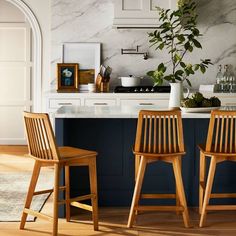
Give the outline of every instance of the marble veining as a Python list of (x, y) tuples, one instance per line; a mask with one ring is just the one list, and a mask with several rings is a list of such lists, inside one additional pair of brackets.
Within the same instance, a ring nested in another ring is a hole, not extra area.
[[(52, 80), (51, 87), (55, 90), (56, 63), (61, 62), (61, 46), (63, 42), (102, 42), (102, 61), (113, 68), (112, 79), (111, 78), (112, 85), (119, 84), (118, 76), (126, 76), (130, 74), (144, 76), (146, 72), (153, 69), (161, 62), (168, 62), (169, 58), (165, 52), (157, 52), (152, 48), (149, 47), (147, 32), (153, 31), (150, 29), (141, 30), (127, 29), (117, 30), (112, 27), (113, 17), (113, 0), (52, 0), (52, 53), (51, 57), (52, 71)], [(201, 58), (211, 58), (214, 65), (210, 67), (206, 74), (196, 74), (190, 78), (194, 89), (198, 88), (200, 84), (207, 84), (214, 83), (218, 64), (231, 64), (231, 70), (235, 75), (236, 57), (236, 0), (196, 0), (198, 4), (199, 28), (203, 35), (201, 39), (203, 50), (196, 49), (196, 53), (187, 55), (190, 62), (196, 63)], [(134, 48), (140, 44), (140, 51), (148, 51), (150, 56), (147, 61), (143, 60), (141, 55), (121, 55), (120, 48)]]

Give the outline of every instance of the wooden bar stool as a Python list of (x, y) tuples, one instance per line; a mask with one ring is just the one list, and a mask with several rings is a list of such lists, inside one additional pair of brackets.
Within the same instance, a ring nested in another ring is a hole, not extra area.
[[(66, 204), (66, 220), (70, 222), (70, 206), (79, 207), (92, 212), (94, 230), (98, 230), (98, 211), (97, 188), (96, 159), (97, 152), (70, 147), (57, 147), (49, 118), (47, 114), (32, 113), (24, 112), (24, 118), (28, 142), (29, 155), (35, 159), (35, 163), (29, 188), (21, 220), (20, 229), (24, 229), (26, 219), (28, 214), (47, 220), (53, 223), (53, 236), (58, 235), (58, 204)], [(70, 166), (88, 166), (89, 170), (90, 186), (91, 193), (90, 194), (73, 198), (70, 198), (70, 189), (69, 170)], [(33, 196), (46, 193), (50, 193), (53, 192), (53, 217), (31, 210), (30, 208)], [(41, 167), (45, 166), (54, 166), (54, 188), (52, 189), (35, 192), (35, 189), (40, 172)], [(65, 186), (60, 187), (59, 182), (60, 170), (65, 167)], [(65, 200), (59, 200), (58, 198), (59, 190), (65, 190)], [(91, 199), (91, 206), (80, 202), (80, 201)]]
[[(139, 113), (134, 151), (136, 162), (135, 164), (137, 169), (136, 174), (137, 174), (134, 192), (129, 216), (128, 223), (128, 227), (132, 227), (137, 211), (171, 211), (182, 212), (185, 227), (190, 227), (188, 210), (185, 195), (181, 171), (181, 157), (185, 154), (184, 147), (181, 113), (179, 110), (169, 111), (147, 111), (143, 110)], [(151, 163), (161, 161), (172, 164), (175, 177), (177, 194), (141, 194), (142, 185), (147, 164)], [(170, 199), (171, 198), (179, 200), (179, 204), (176, 206), (148, 206), (140, 205), (139, 202), (142, 199), (166, 199), (164, 198)]]
[[(236, 205), (209, 205), (209, 200), (212, 198), (236, 198), (236, 193), (212, 193), (212, 188), (216, 167), (217, 164), (226, 161), (236, 161), (236, 111), (222, 111), (218, 110), (216, 111), (212, 111), (209, 125), (207, 138), (206, 145), (199, 145), (200, 151), (200, 169), (199, 192), (199, 213), (201, 214), (200, 223), (200, 227), (203, 227), (205, 222), (206, 218), (207, 211), (218, 210), (236, 210)], [(205, 185), (206, 173), (206, 156), (211, 158), (209, 170), (207, 178), (207, 182)]]

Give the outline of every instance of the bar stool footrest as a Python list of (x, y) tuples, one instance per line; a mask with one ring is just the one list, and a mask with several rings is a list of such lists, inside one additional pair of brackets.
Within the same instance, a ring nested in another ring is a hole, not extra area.
[(141, 199), (174, 199), (176, 198), (176, 194), (141, 194)]
[(208, 205), (206, 208), (207, 211), (216, 211), (231, 210), (236, 210), (236, 205)]
[(53, 222), (53, 218), (52, 217), (42, 213), (40, 213), (36, 211), (29, 209), (26, 208), (22, 211), (27, 214), (32, 215), (38, 218), (52, 222)]
[(236, 193), (212, 193), (210, 196), (210, 198), (236, 198)]
[(71, 202), (71, 204), (69, 205), (79, 208), (89, 211), (91, 211), (92, 213), (93, 210), (91, 205), (85, 204), (78, 202)]
[(184, 207), (182, 206), (152, 206), (148, 205), (150, 206), (136, 206), (134, 209), (138, 211), (178, 211), (182, 212), (184, 211)]

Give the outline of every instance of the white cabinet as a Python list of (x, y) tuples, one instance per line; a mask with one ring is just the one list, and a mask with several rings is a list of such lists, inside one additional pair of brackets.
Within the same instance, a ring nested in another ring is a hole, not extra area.
[(114, 0), (114, 18), (113, 25), (118, 28), (147, 28), (156, 27), (158, 22), (157, 23), (158, 13), (156, 9), (156, 6), (167, 9), (169, 8), (173, 9), (176, 8), (177, 2), (177, 0)]

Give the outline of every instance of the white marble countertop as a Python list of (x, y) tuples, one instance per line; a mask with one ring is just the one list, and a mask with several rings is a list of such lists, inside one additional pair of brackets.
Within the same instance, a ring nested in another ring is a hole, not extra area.
[[(168, 108), (164, 109), (157, 106), (140, 106), (136, 107), (134, 106), (130, 106), (126, 105), (128, 106), (63, 106), (57, 110), (55, 114), (54, 115), (55, 118), (138, 118), (138, 114), (140, 110), (168, 110)], [(210, 113), (186, 113), (182, 112), (182, 117), (185, 118), (210, 118)]]

